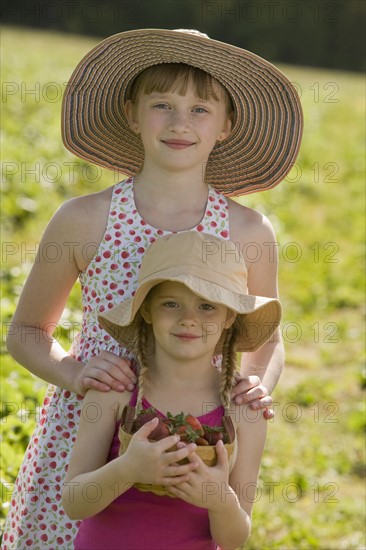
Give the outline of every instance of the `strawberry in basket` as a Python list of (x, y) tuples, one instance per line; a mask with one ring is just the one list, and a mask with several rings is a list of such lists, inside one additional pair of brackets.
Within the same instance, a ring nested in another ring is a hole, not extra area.
[(181, 413), (174, 415), (168, 412), (166, 419), (161, 418), (154, 408), (150, 407), (151, 408), (140, 411), (133, 423), (132, 433), (138, 431), (144, 424), (157, 417), (159, 421), (158, 425), (149, 436), (150, 440), (156, 441), (173, 434), (178, 434), (181, 441), (189, 443), (193, 442), (200, 446), (215, 445), (220, 440), (226, 443), (226, 439), (223, 426), (217, 427), (213, 427), (201, 424), (199, 420), (194, 416), (190, 414)]
[(168, 420), (171, 426), (171, 433), (177, 434), (180, 436), (180, 440), (189, 443), (195, 443), (198, 445), (205, 445), (206, 441), (203, 438), (204, 432), (203, 428), (201, 424), (197, 418), (190, 414), (186, 415), (183, 412), (177, 415), (173, 415), (168, 412), (167, 415)]
[[(147, 422), (157, 417), (159, 421), (156, 427), (149, 436), (149, 440), (156, 441), (173, 434), (179, 434), (180, 440), (187, 443), (194, 442), (197, 446), (196, 452), (207, 466), (214, 466), (216, 463), (216, 454), (215, 445), (218, 440), (222, 439), (227, 450), (229, 459), (233, 453), (234, 449), (235, 432), (231, 417), (226, 415), (222, 416), (222, 426), (218, 427), (213, 427), (202, 425), (198, 419), (192, 415), (181, 412), (180, 414), (174, 415), (168, 412), (166, 418), (162, 417), (153, 407), (141, 411), (136, 414), (135, 407), (128, 405), (123, 412), (121, 426), (119, 431), (120, 447), (119, 454), (123, 454), (127, 449), (133, 435), (137, 431)], [(175, 498), (167, 487), (158, 485), (137, 483), (133, 485), (141, 491), (150, 491), (158, 495), (167, 495)], [(183, 459), (180, 464), (186, 463), (188, 459)], [(171, 450), (177, 447), (174, 446)]]
[(204, 430), (204, 438), (208, 443), (210, 445), (216, 445), (216, 443), (220, 440), (221, 440), (225, 443), (227, 443), (227, 438), (225, 433), (224, 432), (224, 428), (223, 426), (219, 427), (213, 427), (205, 425), (203, 426)]
[(139, 430), (144, 424), (157, 417), (159, 421), (157, 427), (153, 430), (149, 436), (149, 439), (156, 441), (168, 437), (171, 433), (169, 424), (166, 420), (161, 418), (153, 407), (142, 411), (138, 414), (133, 424), (133, 433)]

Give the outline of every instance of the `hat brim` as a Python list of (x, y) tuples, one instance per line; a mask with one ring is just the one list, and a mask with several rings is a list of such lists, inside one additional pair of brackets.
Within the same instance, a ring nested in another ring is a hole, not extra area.
[(123, 105), (127, 88), (134, 78), (143, 70), (153, 65), (165, 63), (184, 63), (203, 70), (218, 80), (229, 92), (235, 108), (235, 123), (229, 138), (215, 145), (206, 165), (206, 182), (224, 194), (229, 196), (245, 194), (270, 189), (284, 179), (294, 164), (300, 146), (303, 122), (301, 105), (297, 92), (286, 76), (270, 63), (258, 56), (243, 49), (192, 33), (159, 29), (141, 29), (116, 34), (102, 41), (83, 58), (71, 76), (64, 94), (62, 110), (62, 136), (66, 148), (76, 155), (88, 161), (120, 173), (132, 176), (139, 172), (144, 162), (144, 150), (140, 138), (130, 129), (123, 111)]
[[(236, 293), (228, 290), (219, 285), (188, 274), (171, 275), (162, 271), (158, 278), (152, 277), (145, 281), (138, 289), (134, 297), (126, 300), (98, 317), (99, 324), (117, 341), (131, 352), (135, 351), (137, 312), (151, 289), (161, 282), (170, 281), (182, 283), (194, 293), (211, 302), (226, 306), (237, 314), (235, 322), (238, 330), (238, 338), (236, 349), (240, 352), (250, 352), (255, 351), (271, 338), (279, 325), (282, 311), (280, 303), (277, 299)], [(223, 339), (221, 338), (215, 350), (216, 355), (221, 353)], [(221, 327), (210, 327), (207, 334), (213, 334), (215, 330), (222, 330)]]

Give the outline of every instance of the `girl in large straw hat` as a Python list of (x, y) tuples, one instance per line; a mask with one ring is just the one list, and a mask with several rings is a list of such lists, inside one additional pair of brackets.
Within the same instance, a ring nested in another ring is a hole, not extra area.
[[(120, 344), (134, 352), (140, 364), (138, 387), (131, 397), (129, 393), (88, 391), (85, 398), (78, 432), (63, 490), (63, 504), (69, 518), (82, 520), (75, 542), (75, 550), (147, 548), (156, 549), (186, 548), (193, 549), (236, 548), (245, 542), (250, 533), (252, 508), (265, 435), (266, 422), (260, 412), (230, 404), (230, 393), (234, 383), (236, 351), (254, 351), (272, 336), (280, 321), (281, 309), (278, 300), (248, 295), (245, 291), (247, 272), (244, 261), (238, 257), (235, 243), (224, 241), (226, 256), (222, 258), (221, 239), (193, 231), (163, 237), (152, 244), (144, 256), (135, 295), (100, 316), (100, 323)], [(120, 429), (122, 412), (131, 402), (138, 412), (154, 407), (161, 420), (165, 413), (192, 415), (207, 426), (218, 427), (231, 421), (231, 462), (222, 441), (213, 448), (202, 447), (217, 455), (213, 465), (207, 465), (199, 454), (197, 422), (190, 424), (190, 443), (181, 444), (179, 435), (173, 433), (157, 440), (148, 439), (158, 427), (157, 418), (152, 419), (135, 432), (122, 454), (118, 457), (118, 431), (125, 437), (125, 431)], [(222, 352), (222, 365), (220, 371), (212, 367), (212, 356)], [(156, 493), (161, 485), (167, 494)], [(95, 493), (87, 499), (91, 486)]]
[[(270, 63), (245, 50), (213, 40), (198, 32), (146, 29), (124, 32), (104, 40), (85, 56), (72, 75), (65, 93), (62, 114), (62, 134), (66, 147), (82, 159), (124, 174), (127, 178), (101, 192), (69, 201), (58, 210), (46, 230), (41, 242), (37, 259), (22, 293), (8, 338), (9, 351), (22, 365), (51, 384), (41, 411), (40, 421), (32, 438), (15, 486), (4, 536), (4, 548), (71, 546), (78, 524), (67, 519), (60, 505), (60, 489), (79, 418), (82, 397), (89, 388), (102, 392), (133, 389), (136, 378), (124, 350), (97, 322), (97, 316), (133, 295), (141, 260), (148, 245), (160, 236), (190, 229), (233, 240), (242, 252), (254, 244), (258, 253), (254, 262), (247, 258), (248, 291), (255, 295), (277, 297), (277, 276), (276, 239), (270, 222), (262, 215), (231, 200), (229, 196), (270, 189), (283, 179), (295, 161), (301, 139), (302, 117), (298, 96), (288, 79)], [(272, 403), (269, 395), (278, 381), (283, 363), (283, 345), (278, 331), (261, 349), (243, 354), (242, 377), (231, 392), (236, 403), (251, 402), (251, 406), (265, 409)], [(52, 337), (72, 287), (78, 276), (82, 285), (83, 325), (69, 352)], [(48, 260), (47, 251), (56, 246), (61, 253), (57, 262)], [(39, 489), (35, 495), (29, 487)]]

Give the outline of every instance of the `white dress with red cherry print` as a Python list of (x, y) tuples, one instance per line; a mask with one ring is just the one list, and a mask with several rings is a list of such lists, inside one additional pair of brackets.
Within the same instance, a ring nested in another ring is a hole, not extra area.
[[(61, 497), (62, 484), (76, 432), (81, 409), (82, 397), (60, 388), (49, 385), (40, 413), (40, 420), (32, 436), (16, 481), (5, 528), (2, 544), (3, 550), (18, 549), (72, 549), (79, 522), (69, 520), (62, 508)], [(80, 274), (82, 292), (83, 314), (82, 329), (73, 342), (70, 352), (73, 356), (84, 363), (103, 349), (121, 355), (126, 355), (126, 350), (122, 348), (98, 325), (97, 315), (132, 296), (135, 288), (142, 257), (147, 247), (159, 237), (171, 233), (153, 227), (141, 218), (135, 206), (133, 186), (133, 178), (114, 185), (107, 227), (97, 252), (85, 271)], [(229, 239), (229, 223), (227, 199), (210, 187), (205, 215), (199, 224), (192, 229)]]

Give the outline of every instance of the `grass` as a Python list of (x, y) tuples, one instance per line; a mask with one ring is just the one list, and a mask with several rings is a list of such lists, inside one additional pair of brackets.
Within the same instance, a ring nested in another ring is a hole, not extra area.
[[(301, 92), (305, 118), (304, 139), (297, 164), (283, 183), (273, 190), (238, 200), (268, 215), (276, 229), (280, 259), (279, 281), (284, 313), (282, 329), (287, 353), (287, 365), (274, 394), (276, 417), (270, 424), (254, 511), (253, 532), (246, 549), (349, 549), (365, 547), (364, 461), (364, 348), (363, 327), (364, 159), (362, 147), (364, 139), (364, 83), (361, 75), (292, 67), (282, 67)], [(113, 183), (113, 175), (89, 167), (66, 152), (61, 143), (59, 122), (62, 90), (75, 64), (97, 40), (38, 31), (4, 28), (2, 33), (3, 59), (3, 165), (2, 232), (3, 238), (2, 305), (3, 335), (34, 257), (34, 249), (49, 218), (59, 205), (70, 197), (101, 189)], [(3, 485), (2, 518), (6, 515), (11, 485), (14, 481), (35, 422), (37, 407), (41, 405), (46, 385), (13, 362), (2, 344), (2, 450), (1, 477)], [(79, 286), (75, 285), (63, 317), (77, 322), (80, 318)], [(69, 335), (64, 325), (59, 335), (64, 345), (69, 348)]]

